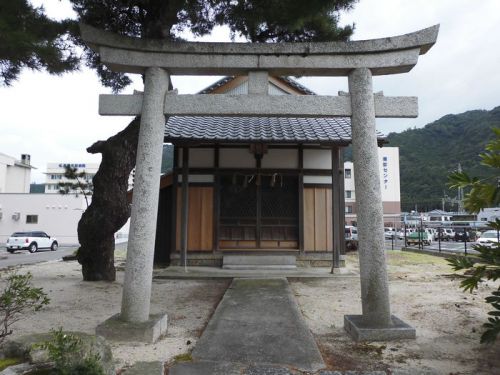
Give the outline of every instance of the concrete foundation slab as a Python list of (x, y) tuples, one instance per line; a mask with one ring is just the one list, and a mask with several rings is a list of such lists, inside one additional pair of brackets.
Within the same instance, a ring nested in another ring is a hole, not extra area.
[(126, 342), (136, 341), (150, 343), (154, 343), (162, 336), (166, 334), (168, 325), (168, 319), (167, 314), (151, 314), (149, 320), (139, 323), (126, 322), (120, 319), (120, 314), (116, 314), (96, 327), (96, 334), (105, 338), (111, 341), (128, 341)]
[(247, 255), (249, 254), (242, 255), (224, 254), (223, 259), (223, 269), (248, 269), (246, 270), (254, 269), (296, 269), (296, 257), (293, 255)]
[(302, 316), (286, 279), (282, 278), (274, 279), (234, 279), (197, 344), (192, 354), (195, 361), (225, 361), (250, 365), (291, 367), (305, 371), (315, 371), (325, 367), (323, 360), (315, 341)]
[(224, 266), (224, 269), (235, 270), (289, 270), (296, 269), (296, 266), (282, 265), (227, 265), (229, 266)]
[(392, 325), (387, 327), (378, 327), (365, 324), (362, 319), (362, 315), (344, 315), (344, 328), (351, 337), (356, 341), (387, 341), (407, 339), (416, 339), (416, 330), (412, 327), (395, 316), (391, 314)]

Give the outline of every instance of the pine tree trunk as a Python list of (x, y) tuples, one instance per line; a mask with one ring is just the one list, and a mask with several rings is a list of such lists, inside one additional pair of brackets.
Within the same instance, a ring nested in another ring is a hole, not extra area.
[(114, 235), (127, 221), (130, 215), (130, 205), (127, 199), (128, 182), (129, 176), (135, 165), (139, 128), (139, 119), (135, 118), (124, 130), (104, 141), (99, 141), (86, 149), (90, 153), (102, 153), (102, 160), (99, 168), (93, 179), (93, 194), (91, 204), (83, 214), (78, 226), (78, 235), (80, 246), (77, 257), (78, 261), (82, 266), (83, 281), (115, 281), (116, 273), (114, 262), (114, 252), (115, 246)]

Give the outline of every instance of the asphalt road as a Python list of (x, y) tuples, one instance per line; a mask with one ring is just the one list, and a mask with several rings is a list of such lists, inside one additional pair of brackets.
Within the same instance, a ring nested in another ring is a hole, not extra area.
[[(441, 241), (441, 250), (444, 251), (451, 252), (459, 254), (465, 254), (465, 246), (464, 242), (446, 241)], [(431, 245), (427, 246), (428, 245), (424, 246), (424, 249), (429, 249), (439, 251), (439, 245), (438, 241), (433, 241)], [(478, 253), (472, 247), (477, 244), (474, 242), (466, 242), (467, 249), (467, 253)], [(404, 240), (394, 240), (394, 249), (401, 249), (404, 244)], [(386, 248), (390, 249), (392, 245), (390, 240), (386, 240)], [(418, 248), (418, 246), (412, 246), (410, 247)]]
[(76, 250), (75, 246), (66, 247), (62, 246), (56, 251), (50, 251), (50, 249), (44, 250), (39, 250), (35, 253), (31, 253), (26, 250), (18, 250), (11, 254), (7, 252), (6, 248), (2, 246), (0, 249), (0, 269), (25, 264), (31, 264), (54, 260), (62, 259), (63, 256), (72, 254)]

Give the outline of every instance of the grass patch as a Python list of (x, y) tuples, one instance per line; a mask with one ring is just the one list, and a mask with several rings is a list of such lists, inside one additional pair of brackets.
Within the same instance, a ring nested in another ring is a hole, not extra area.
[(398, 250), (391, 251), (387, 251), (387, 261), (388, 265), (395, 266), (401, 266), (416, 265), (429, 264), (441, 266), (449, 266), (444, 258), (431, 255), (415, 253), (411, 252), (405, 252)]
[[(408, 270), (414, 268), (420, 269), (425, 266), (437, 273), (448, 273), (452, 272), (452, 269), (445, 258), (431, 255), (409, 252), (404, 252), (400, 250), (391, 250), (385, 252), (387, 265), (390, 272), (398, 271), (400, 268)], [(352, 269), (357, 270), (359, 269), (359, 264), (358, 253), (347, 253), (346, 263), (348, 263)]]
[(174, 361), (177, 362), (190, 362), (193, 360), (192, 357), (191, 353), (183, 353), (174, 357)]
[(0, 359), (0, 371), (1, 371), (7, 368), (7, 367), (22, 363), (24, 361), (20, 358), (3, 358), (5, 359)]

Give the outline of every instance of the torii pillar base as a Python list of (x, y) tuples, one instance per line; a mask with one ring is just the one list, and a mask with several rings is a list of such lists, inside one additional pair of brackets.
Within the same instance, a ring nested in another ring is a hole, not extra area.
[(167, 314), (162, 314), (150, 315), (148, 320), (144, 322), (128, 322), (120, 319), (120, 314), (116, 314), (97, 326), (96, 331), (96, 335), (102, 336), (106, 339), (111, 341), (128, 342), (137, 342), (154, 343), (167, 333), (168, 323), (168, 319)]
[(416, 330), (412, 327), (395, 316), (391, 315), (392, 326), (379, 326), (363, 323), (363, 315), (344, 315), (344, 328), (349, 335), (356, 341), (388, 341), (408, 339), (416, 339)]

